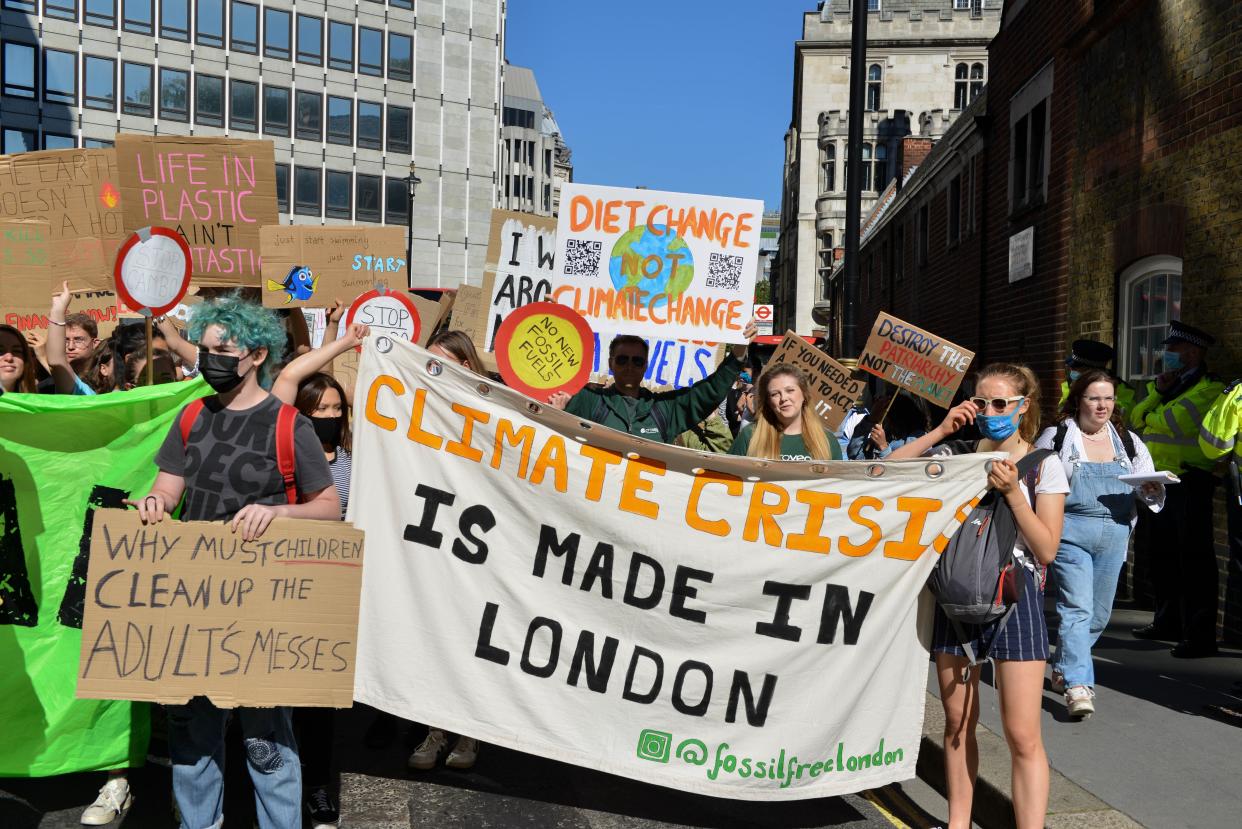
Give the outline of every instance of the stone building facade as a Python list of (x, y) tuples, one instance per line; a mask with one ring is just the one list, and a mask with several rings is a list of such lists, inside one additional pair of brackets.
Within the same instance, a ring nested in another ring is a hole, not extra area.
[[(844, 232), (850, 48), (852, 25), (849, 1), (836, 0), (804, 14), (802, 38), (795, 43), (793, 107), (785, 144), (780, 255), (774, 268), (777, 323), (807, 334), (822, 328), (827, 305), (826, 281)], [(863, 215), (901, 170), (898, 154), (903, 137), (913, 134), (938, 139), (985, 86), (988, 69), (987, 45), (1000, 23), (1000, 6), (998, 0), (872, 0), (868, 23), (867, 90), (863, 154)]]
[(448, 287), (481, 281), (496, 185), (504, 27), (504, 0), (417, 0), (298, 0), (1, 0), (0, 5), (0, 128), (4, 151), (108, 146), (117, 132), (270, 138), (275, 142), (281, 220), (300, 224), (407, 223), (410, 202), (406, 180), (413, 162), (421, 182), (414, 200), (412, 286)]
[(572, 180), (572, 154), (565, 142), (551, 110), (543, 100), (533, 72), (529, 68), (506, 64), (502, 113), (501, 144), (497, 194), (498, 206), (505, 209), (552, 217), (558, 214), (561, 187)]

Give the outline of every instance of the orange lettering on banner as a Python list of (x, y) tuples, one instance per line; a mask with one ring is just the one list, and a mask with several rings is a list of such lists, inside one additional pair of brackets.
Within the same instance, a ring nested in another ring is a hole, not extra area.
[(503, 454), (503, 444), (507, 442), (513, 448), (522, 447), (517, 475), (520, 480), (526, 478), (528, 465), (535, 437), (535, 429), (531, 426), (524, 426), (515, 430), (513, 422), (506, 418), (500, 418), (497, 423), (496, 436), (491, 463), (493, 469), (500, 470)]
[(410, 440), (426, 446), (434, 450), (439, 450), (445, 440), (436, 434), (424, 431), (421, 426), (426, 400), (426, 389), (415, 389), (414, 398), (411, 410), (411, 417), (407, 436)]
[(619, 508), (624, 511), (654, 519), (658, 517), (659, 507), (657, 503), (639, 498), (637, 492), (651, 492), (655, 482), (641, 477), (645, 472), (658, 476), (664, 476), (668, 467), (662, 462), (640, 457), (628, 459), (624, 473), (619, 503)]
[(905, 526), (904, 534), (900, 540), (891, 540), (885, 543), (883, 555), (887, 557), (910, 561), (917, 560), (926, 548), (920, 539), (928, 516), (944, 507), (940, 500), (914, 497), (897, 497), (897, 510), (910, 513), (910, 517)]
[(699, 531), (722, 537), (727, 536), (731, 528), (729, 522), (724, 519), (709, 520), (702, 517), (698, 510), (699, 501), (705, 486), (715, 483), (724, 485), (728, 495), (735, 497), (742, 495), (743, 487), (741, 478), (734, 475), (708, 470), (698, 470), (693, 481), (685, 515), (687, 526)]
[(809, 507), (803, 532), (789, 535), (786, 540), (786, 546), (790, 549), (823, 554), (829, 553), (831, 546), (830, 539), (821, 533), (826, 509), (840, 509), (842, 501), (840, 494), (805, 489), (796, 491), (795, 499)]
[(529, 479), (530, 483), (536, 485), (541, 484), (549, 468), (553, 471), (555, 488), (558, 492), (566, 493), (568, 488), (568, 471), (566, 450), (564, 440), (558, 435), (552, 435), (545, 444), (536, 460)]
[(870, 538), (861, 544), (855, 545), (845, 535), (839, 539), (838, 546), (842, 553), (850, 556), (859, 557), (865, 556), (872, 552), (881, 540), (883, 533), (881, 527), (873, 521), (861, 515), (861, 511), (866, 507), (878, 511), (883, 510), (884, 504), (880, 499), (869, 496), (859, 496), (851, 504), (848, 510), (848, 515), (853, 522), (870, 530), (871, 534)]
[(475, 423), (487, 424), (490, 420), (490, 413), (474, 409), (458, 403), (452, 403), (451, 409), (465, 418), (463, 423), (460, 441), (449, 441), (444, 448), (450, 453), (478, 463), (482, 461), (483, 451), (471, 446), (473, 428)]
[[(743, 539), (752, 542), (758, 540), (760, 529), (762, 529), (765, 543), (773, 547), (780, 547), (783, 535), (775, 516), (783, 514), (787, 511), (789, 504), (789, 493), (784, 487), (764, 482), (756, 482), (753, 487), (743, 531)], [(766, 501), (765, 496), (770, 493), (777, 497), (777, 501), (771, 504)]]
[(620, 453), (583, 443), (580, 447), (581, 454), (591, 460), (591, 467), (589, 472), (585, 495), (588, 500), (597, 502), (601, 500), (603, 483), (607, 466), (618, 465), (623, 457)]
[[(683, 236), (690, 236), (718, 244), (724, 247), (748, 248), (751, 244), (742, 237), (753, 228), (754, 213), (733, 214), (716, 208), (706, 209), (691, 207), (679, 208), (675, 215), (666, 204), (657, 204), (648, 211), (645, 219), (639, 221), (639, 210), (646, 204), (642, 201), (594, 200), (584, 195), (575, 195), (569, 203), (569, 224), (571, 232), (577, 233), (589, 229), (615, 234), (631, 229), (642, 223), (652, 235), (664, 235), (671, 232)], [(628, 221), (621, 225), (622, 208), (628, 208)], [(657, 230), (657, 225), (667, 230)]]
[(367, 420), (388, 431), (395, 431), (398, 423), (392, 418), (379, 413), (376, 404), (379, 391), (383, 388), (389, 388), (398, 396), (404, 395), (405, 391), (404, 384), (397, 378), (387, 375), (380, 375), (372, 383), (368, 392), (365, 412)]

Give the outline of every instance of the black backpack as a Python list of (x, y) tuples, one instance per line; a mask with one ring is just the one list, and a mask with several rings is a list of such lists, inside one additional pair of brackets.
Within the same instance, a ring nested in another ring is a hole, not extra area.
[[(964, 624), (984, 625), (999, 619), (1001, 629), (1015, 608), (1020, 594), (1018, 567), (1022, 566), (1013, 555), (1019, 532), (1014, 514), (1002, 494), (989, 489), (949, 541), (928, 581), (928, 586), (951, 624), (970, 662), (969, 670), (987, 658), (988, 649), (976, 655), (963, 628)], [(1037, 449), (1030, 452), (1016, 464), (1020, 481), (1024, 481), (1033, 494), (1041, 463), (1054, 452), (1046, 449)], [(974, 444), (951, 445), (950, 449), (956, 454), (972, 451)]]

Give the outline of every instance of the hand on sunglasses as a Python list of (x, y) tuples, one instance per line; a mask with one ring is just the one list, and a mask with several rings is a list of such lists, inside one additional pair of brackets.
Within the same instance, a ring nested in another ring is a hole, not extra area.
[(979, 410), (970, 400), (966, 400), (949, 410), (945, 418), (937, 428), (941, 438), (945, 438), (953, 434), (966, 425), (974, 422)]

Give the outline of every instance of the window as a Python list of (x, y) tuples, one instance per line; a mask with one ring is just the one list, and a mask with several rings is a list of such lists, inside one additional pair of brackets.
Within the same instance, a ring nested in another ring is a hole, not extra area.
[(160, 36), (181, 41), (188, 42), (190, 38), (189, 15), (189, 0), (160, 0)]
[(502, 115), (502, 126), (512, 126), (530, 129), (534, 129), (534, 111), (512, 107), (504, 107)]
[(358, 71), (362, 74), (379, 77), (383, 75), (384, 52), (383, 47), (383, 33), (378, 30), (360, 26), (358, 37)]
[(1053, 64), (1049, 63), (1029, 81), (1010, 99), (1009, 209), (1011, 213), (1024, 207), (1041, 203), (1045, 196), (1047, 171), (1046, 155), (1049, 136), (1048, 102), (1053, 88)]
[(984, 84), (984, 65), (981, 63), (975, 63), (971, 65), (970, 74), (970, 100), (972, 103), (982, 91)]
[(252, 4), (234, 1), (231, 6), (230, 32), (232, 49), (243, 53), (258, 54), (258, 7)]
[(360, 221), (381, 222), (381, 180), (379, 176), (365, 175), (360, 173), (355, 175), (355, 219)]
[(960, 175), (951, 178), (947, 191), (947, 200), (948, 230), (947, 244), (951, 246), (956, 245), (961, 239), (962, 180)]
[(381, 149), (383, 140), (382, 127), (382, 106), (378, 103), (359, 101), (357, 117), (357, 146), (361, 148)]
[(127, 62), (122, 63), (122, 109), (123, 113), (150, 117), (153, 113), (152, 100), (153, 69), (150, 65)]
[(264, 52), (265, 56), (286, 60), (291, 59), (291, 17), (288, 11), (264, 7)]
[(153, 21), (153, 5), (152, 0), (122, 0), (123, 4), (122, 26), (123, 30), (140, 34), (154, 35)]
[(405, 9), (414, 9), (414, 4), (413, 0), (389, 0), (389, 6)]
[(392, 79), (408, 81), (412, 80), (412, 39), (409, 35), (405, 35), (389, 32), (388, 41), (388, 77)]
[(330, 68), (349, 72), (353, 71), (353, 25), (330, 20), (328, 35), (328, 60)]
[(867, 0), (867, 12), (879, 12), (881, 9), (881, 0)]
[(36, 46), (11, 41), (3, 43), (3, 95), (34, 99), (36, 95)]
[(285, 164), (275, 164), (275, 170), (276, 188), (279, 211), (285, 213), (289, 213), (289, 165)]
[(264, 85), (264, 134), (284, 136), (289, 136), (290, 112), (290, 89), (283, 87)]
[(873, 190), (872, 183), (872, 169), (871, 162), (872, 148), (870, 144), (863, 143), (861, 150), (861, 160), (862, 180), (861, 191), (869, 191)]
[(1181, 319), (1182, 259), (1170, 256), (1153, 256), (1135, 263), (1123, 272), (1120, 283), (1122, 292), (1120, 314), (1119, 371), (1125, 380), (1149, 379), (1162, 372), (1163, 344), (1170, 320)]
[(10, 129), (5, 128), (3, 132), (3, 154), (9, 154), (37, 150), (35, 130)]
[(836, 154), (835, 143), (830, 143), (823, 151), (822, 171), (820, 193), (830, 193), (836, 191), (835, 182)]
[(196, 40), (198, 44), (222, 48), (224, 47), (224, 0), (197, 0), (196, 31)]
[(321, 184), (319, 168), (295, 167), (295, 212), (300, 215), (320, 216), (320, 192)]
[(256, 133), (258, 120), (258, 83), (230, 79), (230, 95), (229, 122), (232, 129)]
[(44, 49), (44, 100), (50, 102), (77, 105), (77, 55), (73, 52), (67, 52), (51, 49)]
[(406, 180), (401, 178), (385, 178), (385, 224), (407, 224), (409, 217), (409, 199)]
[(409, 153), (411, 145), (411, 110), (408, 108), (389, 105), (387, 115), (387, 151), (392, 152)]
[(44, 15), (47, 17), (57, 18), (76, 22), (77, 18), (77, 0), (44, 0)]
[(874, 184), (877, 191), (883, 190), (889, 180), (888, 171), (887, 145), (882, 143), (875, 144), (874, 177)]
[(114, 28), (116, 24), (116, 0), (85, 0), (85, 13), (84, 17), (85, 23), (110, 28)]
[(298, 62), (321, 66), (323, 62), (323, 23), (321, 18), (297, 14), (297, 58)]
[(351, 99), (334, 96), (328, 96), (327, 101), (328, 117), (327, 132), (328, 142), (333, 144), (352, 145), (353, 141), (352, 129), (353, 113), (353, 103)]
[(195, 73), (195, 123), (207, 126), (223, 126), (224, 118), (224, 89), (223, 78), (211, 75)]
[(298, 91), (296, 95), (296, 137), (318, 141), (322, 140), (322, 95), (317, 92)]
[(107, 139), (87, 138), (83, 137), (82, 145), (84, 149), (102, 149), (113, 148), (116, 143), (112, 140)]
[(33, 0), (4, 0), (3, 7), (33, 14), (37, 14), (37, 3)]
[(834, 236), (832, 232), (825, 232), (820, 235), (818, 242), (819, 255), (818, 268), (821, 273), (825, 278), (832, 270), (834, 263)]
[(43, 136), (43, 149), (48, 150), (54, 150), (73, 149), (77, 146), (75, 136), (56, 133), (45, 132)]
[(352, 215), (352, 190), (351, 173), (329, 170), (325, 172), (326, 184), (326, 216), (335, 218), (350, 219)]
[(968, 65), (965, 63), (958, 63), (955, 68), (954, 95), (954, 109), (959, 110), (965, 109), (969, 105), (968, 92)]
[(879, 111), (881, 108), (881, 94), (883, 70), (879, 64), (872, 64), (868, 69), (867, 77), (866, 100), (866, 111)]
[(159, 73), (160, 87), (160, 96), (159, 113), (161, 118), (183, 122), (189, 122), (189, 75), (188, 71), (165, 68), (161, 68)]
[(917, 238), (916, 242), (917, 248), (916, 254), (917, 258), (917, 263), (920, 267), (927, 265), (929, 252), (929, 204), (923, 204), (919, 209), (917, 216)]
[(84, 105), (89, 108), (111, 111), (116, 111), (116, 63), (113, 59), (87, 55), (83, 55), (83, 66)]

